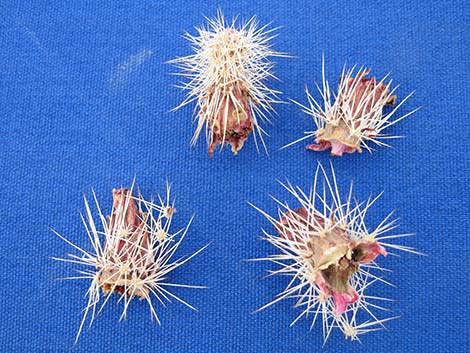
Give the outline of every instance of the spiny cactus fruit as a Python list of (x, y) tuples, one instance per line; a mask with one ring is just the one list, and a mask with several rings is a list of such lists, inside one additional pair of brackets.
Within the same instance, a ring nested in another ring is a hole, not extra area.
[[(185, 228), (170, 234), (170, 227), (175, 208), (170, 202), (170, 188), (168, 184), (166, 201), (159, 196), (159, 205), (144, 199), (140, 194), (133, 196), (133, 188), (113, 189), (113, 205), (111, 215), (104, 217), (94, 191), (93, 196), (98, 214), (95, 221), (90, 205), (84, 196), (86, 215), (81, 217), (92, 248), (91, 250), (85, 250), (53, 230), (56, 235), (78, 251), (78, 255), (69, 254), (64, 258), (53, 258), (57, 260), (85, 266), (84, 269), (77, 270), (79, 275), (63, 279), (84, 279), (92, 281), (87, 292), (88, 302), (76, 338), (77, 343), (89, 312), (91, 311), (91, 325), (97, 313), (101, 312), (113, 293), (120, 295), (119, 302), (124, 302), (120, 320), (125, 318), (131, 301), (136, 297), (148, 303), (152, 315), (160, 325), (160, 320), (155, 309), (152, 297), (162, 304), (172, 298), (195, 310), (195, 308), (169, 290), (174, 287), (205, 288), (200, 286), (173, 283), (169, 278), (170, 273), (188, 261), (206, 247), (188, 257), (175, 260), (171, 259), (183, 240), (191, 224), (192, 218)], [(105, 299), (102, 301), (101, 291)]]
[(179, 87), (189, 91), (186, 98), (175, 110), (196, 101), (195, 109), (197, 125), (191, 144), (195, 144), (203, 129), (205, 129), (209, 155), (212, 156), (217, 146), (223, 147), (226, 143), (231, 145), (232, 153), (237, 154), (253, 130), (257, 149), (258, 148), (258, 138), (266, 149), (263, 137), (264, 131), (260, 124), (260, 120), (269, 120), (267, 115), (274, 112), (272, 104), (281, 102), (278, 97), (280, 92), (269, 88), (265, 82), (267, 78), (275, 78), (272, 70), (274, 66), (268, 57), (287, 56), (271, 49), (270, 41), (274, 36), (275, 29), (269, 29), (265, 26), (259, 27), (257, 19), (254, 17), (240, 25), (234, 19), (231, 24), (226, 21), (220, 10), (216, 18), (208, 19), (208, 27), (197, 28), (197, 37), (186, 33), (185, 38), (192, 43), (195, 54), (175, 59), (169, 62), (183, 71), (179, 74), (189, 80)]
[[(392, 81), (387, 81), (387, 76), (378, 82), (375, 77), (367, 77), (371, 71), (362, 67), (356, 73), (355, 66), (348, 71), (344, 68), (339, 80), (337, 93), (333, 91), (325, 77), (324, 61), (323, 60), (322, 73), (322, 89), (317, 85), (322, 98), (320, 102), (316, 101), (306, 87), (308, 106), (303, 105), (295, 101), (302, 109), (306, 113), (312, 117), (316, 126), (316, 131), (307, 132), (306, 136), (291, 143), (285, 147), (306, 139), (313, 139), (315, 143), (306, 146), (308, 150), (319, 151), (330, 150), (331, 156), (341, 156), (345, 153), (362, 153), (363, 148), (372, 153), (373, 149), (370, 143), (390, 147), (384, 140), (401, 137), (385, 134), (384, 130), (416, 112), (419, 108), (407, 113), (399, 118), (395, 117), (397, 111), (408, 99), (412, 94), (408, 95), (397, 105), (396, 87), (391, 89)], [(384, 113), (384, 107), (395, 106), (392, 110)]]
[(362, 202), (352, 199), (352, 185), (346, 199), (340, 197), (333, 168), (330, 179), (327, 174), (320, 163), (316, 171), (313, 189), (308, 194), (288, 183), (283, 185), (295, 198), (300, 207), (292, 208), (288, 204), (275, 199), (279, 206), (278, 217), (273, 217), (254, 205), (273, 225), (277, 233), (273, 234), (263, 230), (264, 238), (277, 249), (278, 253), (258, 260), (274, 262), (280, 268), (270, 271), (271, 275), (289, 276), (290, 280), (287, 286), (276, 298), (258, 310), (264, 309), (281, 300), (292, 298), (296, 300), (295, 307), (300, 308), (301, 312), (291, 325), (295, 323), (302, 317), (312, 317), (312, 328), (318, 317), (322, 318), (323, 336), (325, 343), (333, 328), (339, 328), (347, 338), (356, 339), (362, 334), (384, 327), (384, 323), (392, 318), (379, 318), (374, 309), (385, 309), (376, 303), (388, 299), (366, 294), (371, 284), (377, 281), (387, 282), (381, 278), (384, 269), (378, 265), (379, 259), (395, 249), (415, 253), (419, 253), (410, 247), (388, 243), (387, 240), (412, 235), (408, 234), (389, 235), (389, 232), (396, 227), (396, 220), (390, 220), (391, 214), (372, 230), (366, 223), (366, 213), (379, 197)]

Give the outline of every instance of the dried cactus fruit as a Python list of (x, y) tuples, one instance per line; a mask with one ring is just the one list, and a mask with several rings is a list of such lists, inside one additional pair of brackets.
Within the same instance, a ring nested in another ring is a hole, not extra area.
[[(53, 258), (56, 260), (86, 266), (86, 269), (78, 270), (79, 275), (63, 279), (83, 279), (92, 280), (87, 292), (88, 302), (76, 338), (77, 342), (89, 313), (91, 309), (90, 326), (96, 315), (104, 308), (112, 293), (120, 295), (119, 302), (123, 301), (124, 305), (120, 320), (125, 318), (131, 301), (136, 298), (146, 301), (149, 305), (152, 316), (161, 324), (152, 301), (153, 296), (162, 304), (172, 298), (195, 310), (195, 308), (168, 290), (174, 287), (197, 288), (205, 288), (200, 286), (172, 283), (168, 278), (169, 273), (185, 263), (206, 247), (187, 257), (172, 262), (172, 258), (185, 236), (193, 219), (191, 219), (185, 228), (171, 234), (170, 227), (175, 208), (170, 202), (170, 188), (168, 184), (166, 201), (159, 196), (159, 205), (144, 199), (140, 193), (133, 197), (133, 188), (113, 189), (113, 205), (111, 216), (104, 217), (94, 191), (93, 196), (98, 214), (97, 222), (95, 222), (90, 205), (84, 195), (86, 215), (81, 217), (92, 246), (92, 251), (85, 250), (53, 230), (56, 235), (79, 252), (79, 255), (68, 254), (67, 258)], [(100, 290), (105, 298), (100, 306), (101, 297)]]
[(407, 96), (388, 113), (384, 113), (384, 108), (388, 106), (395, 106), (397, 99), (395, 92), (397, 87), (391, 89), (392, 81), (386, 82), (388, 75), (378, 82), (375, 77), (367, 77), (371, 71), (362, 67), (355, 74), (355, 66), (349, 70), (344, 69), (340, 78), (337, 92), (334, 93), (325, 77), (324, 60), (322, 67), (322, 89), (317, 85), (318, 90), (322, 97), (323, 105), (316, 101), (306, 87), (308, 107), (295, 101), (294, 102), (301, 107), (303, 111), (312, 117), (316, 126), (316, 131), (306, 133), (304, 137), (289, 144), (286, 147), (303, 140), (313, 138), (316, 143), (305, 146), (308, 150), (321, 151), (330, 149), (331, 156), (341, 156), (345, 153), (361, 152), (365, 149), (372, 153), (371, 142), (377, 145), (390, 147), (384, 140), (401, 137), (383, 133), (384, 130), (416, 112), (418, 108), (396, 119), (395, 114), (404, 102), (408, 100), (412, 93)]
[(257, 19), (254, 17), (240, 25), (235, 20), (228, 24), (220, 10), (216, 18), (208, 19), (208, 27), (197, 28), (197, 37), (186, 33), (185, 37), (192, 45), (196, 53), (169, 61), (183, 71), (179, 75), (189, 79), (180, 88), (189, 91), (186, 98), (175, 110), (196, 101), (196, 115), (197, 125), (191, 144), (195, 144), (201, 132), (205, 127), (209, 156), (213, 154), (219, 144), (221, 149), (225, 143), (230, 144), (233, 153), (237, 154), (253, 130), (257, 149), (258, 147), (257, 137), (266, 149), (263, 137), (264, 131), (260, 125), (260, 120), (270, 121), (266, 114), (274, 112), (272, 104), (281, 102), (277, 96), (280, 92), (269, 88), (265, 83), (266, 78), (275, 78), (272, 72), (274, 64), (267, 58), (275, 56), (287, 56), (271, 49), (270, 42), (276, 29), (269, 29), (265, 26), (259, 27)]
[(347, 338), (356, 339), (362, 334), (379, 329), (393, 317), (379, 319), (374, 309), (384, 309), (376, 302), (389, 299), (366, 295), (366, 291), (373, 282), (380, 281), (389, 284), (376, 273), (385, 271), (377, 263), (380, 255), (386, 256), (393, 249), (419, 253), (410, 247), (387, 243), (387, 239), (409, 236), (410, 234), (387, 235), (396, 225), (396, 220), (390, 220), (391, 214), (386, 217), (376, 228), (370, 231), (365, 220), (367, 212), (379, 197), (362, 202), (352, 199), (352, 185), (345, 200), (340, 198), (333, 167), (331, 180), (320, 163), (315, 174), (313, 190), (308, 194), (288, 183), (282, 185), (293, 195), (300, 206), (293, 209), (288, 204), (275, 199), (279, 206), (278, 217), (273, 217), (256, 206), (251, 205), (264, 215), (273, 225), (278, 234), (271, 234), (263, 229), (264, 239), (276, 247), (280, 253), (256, 260), (270, 261), (280, 267), (269, 272), (273, 275), (291, 276), (287, 286), (276, 298), (259, 309), (262, 310), (281, 300), (292, 298), (296, 300), (295, 307), (301, 308), (301, 312), (291, 324), (295, 324), (300, 318), (313, 315), (312, 328), (320, 315), (322, 320), (324, 342), (326, 342), (333, 328), (339, 328)]

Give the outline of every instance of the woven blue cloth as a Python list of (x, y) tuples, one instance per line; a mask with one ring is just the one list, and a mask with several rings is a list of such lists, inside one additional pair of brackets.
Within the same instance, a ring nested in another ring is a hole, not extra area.
[[(466, 1), (285, 1), (281, 0), (204, 2), (198, 1), (31, 1), (3, 0), (0, 4), (0, 189), (4, 192), (0, 203), (2, 284), (0, 352), (162, 352), (470, 352), (468, 299), (469, 248), (469, 119), (469, 29), (470, 3)], [(283, 97), (305, 102), (304, 86), (321, 80), (321, 59), (324, 52), (328, 79), (335, 83), (344, 63), (368, 65), (379, 78), (391, 71), (400, 99), (412, 91), (416, 93), (398, 110), (401, 115), (421, 105), (422, 110), (393, 127), (390, 132), (407, 137), (393, 142), (393, 148), (333, 159), (339, 185), (345, 193), (352, 179), (359, 199), (384, 191), (384, 195), (369, 212), (372, 226), (394, 209), (400, 221), (399, 233), (413, 232), (417, 235), (402, 242), (427, 254), (381, 258), (381, 264), (394, 271), (385, 276), (397, 288), (376, 284), (369, 294), (397, 299), (388, 306), (402, 317), (386, 324), (388, 329), (361, 336), (362, 343), (346, 341), (341, 333), (335, 331), (322, 349), (321, 324), (310, 330), (308, 319), (288, 327), (299, 313), (288, 300), (254, 315), (254, 311), (274, 297), (288, 283), (285, 277), (262, 279), (272, 264), (243, 261), (272, 254), (275, 249), (259, 239), (262, 228), (273, 231), (267, 220), (244, 201), (248, 200), (274, 214), (275, 205), (268, 195), (290, 200), (277, 181), (287, 179), (307, 190), (311, 185), (318, 159), (327, 166), (329, 154), (306, 151), (303, 142), (284, 150), (278, 149), (313, 129), (313, 121), (293, 104), (278, 105), (272, 125), (267, 125), (269, 156), (257, 153), (252, 137), (237, 157), (225, 149), (209, 160), (203, 139), (192, 149), (188, 146), (194, 128), (191, 124), (192, 107), (170, 112), (184, 97), (174, 86), (179, 78), (168, 73), (176, 71), (164, 62), (192, 51), (182, 35), (215, 14), (219, 6), (228, 17), (257, 15), (260, 21), (282, 27), (273, 42), (275, 49), (292, 54), (295, 58), (277, 58), (275, 71), (281, 82), (271, 82), (271, 87), (283, 91)], [(207, 285), (208, 289), (175, 289), (176, 293), (199, 309), (197, 313), (178, 303), (156, 307), (163, 325), (152, 322), (146, 302), (132, 302), (127, 320), (118, 322), (122, 307), (114, 298), (74, 347), (73, 342), (81, 319), (88, 282), (53, 280), (71, 274), (74, 267), (49, 259), (74, 251), (49, 230), (51, 226), (80, 246), (90, 249), (78, 212), (84, 210), (82, 192), (90, 196), (93, 187), (105, 210), (110, 213), (112, 188), (131, 185), (134, 176), (145, 197), (165, 192), (165, 178), (172, 182), (176, 202), (175, 229), (184, 225), (194, 212), (196, 217), (179, 255), (190, 254), (211, 241), (210, 247), (172, 274), (175, 282)]]

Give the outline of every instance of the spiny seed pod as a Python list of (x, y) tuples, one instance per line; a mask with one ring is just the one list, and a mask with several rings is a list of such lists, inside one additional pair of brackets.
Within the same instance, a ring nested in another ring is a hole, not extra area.
[[(273, 225), (278, 234), (271, 234), (263, 230), (264, 239), (276, 247), (279, 253), (259, 260), (272, 262), (281, 267), (269, 273), (292, 277), (287, 286), (276, 298), (259, 309), (262, 310), (283, 299), (294, 298), (296, 302), (295, 307), (300, 308), (301, 312), (293, 321), (291, 325), (295, 324), (301, 317), (313, 316), (311, 326), (313, 327), (318, 317), (322, 317), (323, 336), (325, 343), (334, 327), (339, 328), (347, 337), (357, 341), (359, 335), (379, 329), (393, 317), (379, 319), (373, 309), (387, 310), (378, 305), (376, 301), (384, 301), (389, 299), (366, 295), (366, 290), (373, 282), (380, 281), (389, 284), (377, 273), (385, 270), (376, 263), (380, 255), (386, 256), (390, 249), (394, 249), (418, 253), (411, 248), (386, 242), (389, 239), (407, 236), (412, 234), (386, 235), (396, 227), (396, 220), (390, 220), (391, 213), (371, 232), (365, 222), (367, 212), (380, 195), (374, 199), (369, 198), (366, 202), (359, 202), (353, 199), (351, 187), (345, 200), (340, 197), (333, 168), (331, 181), (320, 163), (315, 174), (313, 190), (307, 195), (300, 188), (282, 184), (299, 202), (299, 207), (293, 208), (275, 199), (279, 206), (278, 217), (272, 217), (254, 205)], [(323, 181), (319, 180), (321, 170)]]
[(175, 110), (196, 101), (195, 109), (197, 125), (191, 144), (195, 144), (201, 132), (205, 127), (210, 157), (218, 145), (230, 144), (234, 155), (240, 150), (253, 130), (257, 149), (258, 147), (257, 136), (266, 149), (263, 137), (264, 131), (260, 125), (260, 120), (268, 120), (266, 113), (275, 112), (271, 104), (280, 102), (278, 96), (280, 92), (267, 87), (265, 81), (267, 77), (275, 78), (272, 72), (274, 64), (267, 59), (271, 56), (286, 56), (271, 49), (269, 42), (275, 36), (271, 33), (276, 29), (267, 29), (267, 26), (259, 27), (255, 17), (239, 26), (234, 19), (231, 24), (227, 23), (220, 10), (216, 18), (208, 19), (208, 27), (197, 28), (198, 36), (186, 34), (185, 38), (190, 41), (195, 51), (195, 54), (169, 61), (183, 71), (180, 75), (190, 80), (179, 87), (189, 92), (186, 98)]
[[(89, 312), (91, 309), (91, 325), (97, 313), (101, 312), (113, 293), (120, 295), (119, 302), (123, 301), (124, 305), (120, 320), (125, 319), (130, 302), (135, 298), (147, 301), (152, 315), (160, 325), (152, 300), (153, 296), (161, 303), (172, 298), (195, 310), (195, 308), (168, 290), (173, 287), (204, 288), (200, 286), (173, 283), (168, 280), (169, 274), (204, 249), (205, 247), (188, 257), (172, 262), (172, 258), (185, 236), (191, 223), (192, 218), (186, 227), (175, 233), (170, 234), (170, 226), (175, 209), (173, 204), (170, 205), (170, 187), (167, 185), (167, 193), (165, 202), (159, 195), (159, 205), (143, 199), (141, 195), (133, 196), (133, 189), (113, 189), (113, 205), (111, 216), (105, 217), (93, 191), (93, 196), (98, 214), (97, 223), (93, 217), (90, 205), (84, 196), (86, 215), (81, 217), (92, 247), (91, 251), (85, 250), (53, 230), (56, 235), (78, 251), (79, 255), (68, 254), (68, 258), (53, 258), (57, 260), (88, 267), (77, 272), (81, 275), (63, 279), (86, 279), (92, 281), (86, 294), (88, 301), (76, 338), (77, 342)], [(105, 298), (100, 307), (101, 297), (100, 289)]]
[(286, 147), (305, 139), (313, 138), (315, 143), (305, 147), (310, 150), (319, 151), (331, 149), (331, 156), (341, 156), (345, 153), (362, 152), (363, 148), (372, 153), (373, 148), (368, 144), (371, 142), (377, 145), (391, 147), (383, 140), (401, 137), (382, 133), (384, 130), (416, 112), (419, 108), (412, 111), (398, 118), (394, 118), (397, 111), (401, 106), (413, 93), (404, 98), (397, 106), (387, 113), (383, 111), (385, 107), (395, 105), (398, 96), (394, 95), (397, 87), (391, 89), (392, 80), (386, 82), (388, 75), (378, 82), (375, 77), (367, 77), (371, 70), (361, 67), (355, 74), (355, 66), (349, 70), (344, 69), (338, 83), (338, 92), (334, 93), (325, 77), (324, 60), (322, 70), (322, 89), (316, 85), (322, 97), (323, 105), (315, 100), (306, 87), (306, 91), (309, 107), (294, 101), (302, 110), (313, 118), (316, 126), (316, 131), (308, 132), (306, 136), (286, 146)]

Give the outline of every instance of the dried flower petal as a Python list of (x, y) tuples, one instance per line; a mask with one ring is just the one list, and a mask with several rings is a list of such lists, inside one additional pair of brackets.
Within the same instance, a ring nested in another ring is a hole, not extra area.
[[(379, 254), (386, 255), (386, 250), (376, 241), (363, 240), (359, 242), (354, 241), (346, 228), (341, 225), (318, 232), (318, 227), (325, 227), (325, 223), (322, 217), (311, 214), (303, 207), (284, 214), (276, 226), (279, 236), (296, 243), (304, 261), (309, 263), (310, 267), (316, 269), (315, 281), (320, 290), (325, 297), (334, 297), (335, 314), (340, 315), (346, 311), (348, 305), (356, 302), (359, 298), (356, 291), (350, 285), (350, 280), (361, 264), (369, 263), (374, 260)], [(340, 223), (333, 218), (331, 223)]]
[(249, 98), (248, 92), (245, 91), (240, 87), (233, 85), (229, 87), (229, 91), (226, 96), (222, 98), (219, 110), (214, 117), (209, 117), (208, 123), (211, 127), (211, 142), (209, 146), (209, 155), (211, 156), (218, 145), (225, 142), (231, 145), (233, 154), (237, 154), (239, 150), (243, 147), (244, 142), (248, 139), (249, 134), (253, 131), (253, 122), (251, 118)]
[(147, 286), (129, 286), (126, 284), (134, 279), (143, 281), (149, 277), (155, 275), (158, 270), (154, 265), (153, 245), (146, 225), (146, 217), (138, 210), (136, 202), (129, 189), (122, 188), (118, 190), (113, 189), (113, 213), (108, 219), (108, 225), (107, 234), (119, 233), (117, 237), (106, 237), (104, 244), (104, 253), (113, 255), (111, 260), (97, 266), (99, 275), (97, 280), (104, 293), (107, 294), (113, 292), (120, 294), (125, 294), (131, 296), (137, 296), (144, 299), (150, 295)]

